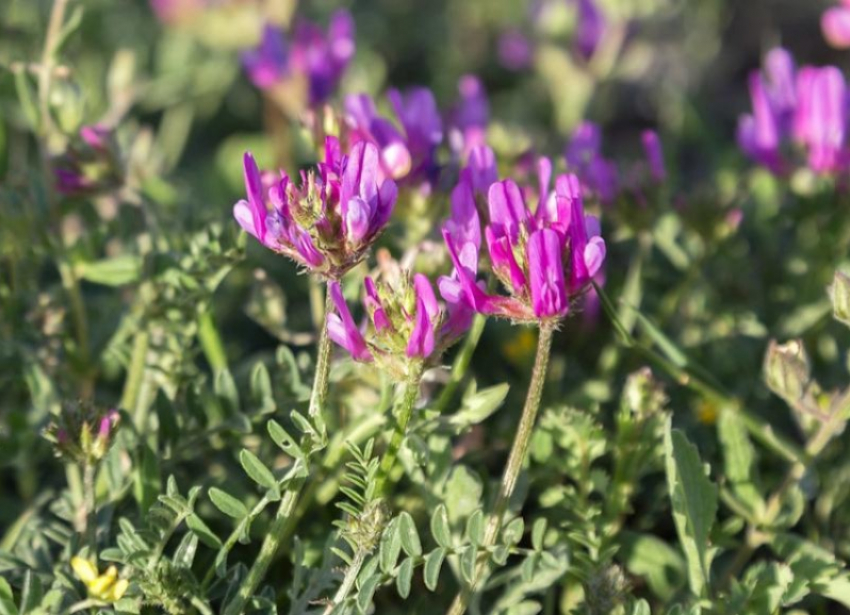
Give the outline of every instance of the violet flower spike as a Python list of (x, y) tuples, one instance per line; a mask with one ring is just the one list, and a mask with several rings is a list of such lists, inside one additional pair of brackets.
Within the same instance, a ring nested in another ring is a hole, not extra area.
[(604, 15), (594, 0), (577, 0), (576, 50), (585, 61), (589, 61), (595, 54), (600, 45), (606, 29), (606, 23)]
[(266, 90), (273, 87), (284, 79), (289, 71), (289, 56), (283, 32), (278, 26), (271, 23), (264, 25), (260, 41), (257, 47), (242, 53), (242, 63), (250, 79), (257, 88)]
[(850, 6), (840, 5), (828, 9), (822, 14), (821, 21), (821, 28), (826, 41), (833, 47), (839, 49), (850, 49)]
[(641, 135), (642, 142), (649, 166), (651, 176), (655, 182), (661, 184), (666, 180), (666, 170), (664, 162), (664, 157), (661, 142), (657, 132), (650, 130), (646, 130)]
[(408, 342), (406, 353), (409, 358), (428, 358), (435, 350), (435, 335), (434, 326), (440, 312), (438, 304), (429, 280), (423, 274), (415, 274), (414, 279), (414, 289), (416, 296), (416, 311), (413, 329)]

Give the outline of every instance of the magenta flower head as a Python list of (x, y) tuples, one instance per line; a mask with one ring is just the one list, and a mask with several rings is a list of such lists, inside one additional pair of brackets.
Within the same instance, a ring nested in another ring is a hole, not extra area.
[(817, 173), (826, 173), (833, 172), (844, 166), (846, 155), (844, 145), (846, 133), (847, 105), (847, 88), (843, 74), (835, 67), (829, 66), (821, 68), (805, 67), (799, 72), (797, 93), (799, 101), (794, 124), (794, 133), (799, 142), (807, 148), (809, 167)]
[(349, 140), (356, 143), (362, 141), (373, 143), (380, 152), (382, 171), (387, 177), (413, 184), (432, 180), (437, 167), (435, 154), (443, 135), (442, 123), (433, 94), (427, 88), (413, 88), (404, 94), (392, 89), (388, 94), (388, 98), (403, 130), (398, 130), (392, 121), (379, 115), (374, 101), (367, 95), (363, 94), (347, 96), (345, 100), (345, 121), (349, 131)]
[(53, 421), (45, 431), (45, 436), (54, 443), (57, 454), (77, 463), (95, 464), (105, 457), (114, 441), (121, 417), (116, 409), (104, 410), (81, 404), (79, 405), (66, 407)]
[(338, 279), (362, 260), (389, 220), (397, 195), (397, 187), (391, 179), (379, 179), (378, 151), (371, 143), (357, 143), (346, 157), (341, 155), (338, 139), (329, 136), (326, 140), (324, 162), (319, 163), (316, 171), (302, 172), (299, 187), (282, 171), (278, 179), (269, 174), (262, 176), (250, 152), (244, 155), (244, 172), (248, 199), (239, 201), (234, 207), (234, 216), (241, 227), (265, 246), (290, 258), (310, 271), (331, 280)]
[(375, 362), (394, 373), (400, 372), (400, 365), (406, 365), (413, 361), (435, 361), (446, 348), (462, 336), (471, 322), (472, 312), (466, 305), (448, 302), (445, 310), (440, 306), (430, 281), (422, 274), (409, 275), (395, 268), (382, 273), (383, 278), (378, 280), (368, 277), (364, 281), (365, 295), (363, 300), (367, 321), (361, 328), (356, 325), (343, 296), (340, 285), (334, 281), (328, 287), (336, 311), (327, 315), (328, 333), (332, 340), (349, 352), (356, 361)]
[(250, 79), (258, 88), (266, 90), (285, 84), (289, 77), (303, 78), (307, 84), (310, 106), (314, 107), (324, 102), (333, 94), (355, 52), (354, 23), (350, 14), (343, 9), (332, 15), (327, 34), (318, 25), (302, 20), (296, 24), (291, 45), (287, 45), (285, 34), (279, 27), (272, 24), (265, 24), (259, 45), (253, 49), (243, 52), (242, 61)]
[(664, 157), (661, 142), (657, 132), (650, 130), (645, 130), (641, 136), (642, 142), (652, 178), (656, 183), (663, 183), (666, 179), (666, 170), (664, 162)]
[(840, 49), (846, 49), (850, 48), (850, 5), (845, 2), (843, 5), (830, 8), (823, 13), (821, 20), (822, 31), (827, 42), (833, 47)]
[(481, 313), (527, 323), (558, 321), (567, 315), (572, 300), (583, 293), (604, 262), (606, 250), (596, 218), (584, 214), (580, 182), (574, 174), (557, 177), (554, 195), (549, 196), (547, 171), (551, 166), (543, 164), (542, 171), (540, 202), (535, 213), (527, 208), (520, 188), (511, 180), (498, 181), (490, 187), (488, 197), (490, 223), (484, 230), (492, 269), (510, 296), (496, 296), (488, 294), (477, 277), (479, 247), (476, 243), (476, 235), (468, 230), (478, 214), (468, 207), (453, 207), (452, 219), (444, 225), (443, 234), (454, 265), (453, 277), (441, 279), (441, 292), (448, 301), (457, 295), (469, 308)]

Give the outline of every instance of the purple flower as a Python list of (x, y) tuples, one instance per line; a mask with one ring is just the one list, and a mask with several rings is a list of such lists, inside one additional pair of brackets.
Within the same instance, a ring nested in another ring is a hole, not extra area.
[(460, 99), (449, 114), (450, 140), (453, 150), (459, 153), (464, 160), (473, 148), (486, 146), (486, 136), (489, 119), (489, 102), (484, 88), (479, 78), (473, 75), (465, 75), (458, 81), (458, 90)]
[(619, 182), (617, 168), (614, 162), (607, 159), (601, 154), (601, 131), (598, 125), (589, 121), (584, 121), (576, 128), (567, 145), (565, 154), (568, 170), (578, 175), (585, 190), (589, 193), (595, 194), (603, 203), (609, 203), (616, 199), (619, 192)]
[(65, 152), (54, 159), (55, 186), (57, 191), (68, 196), (87, 196), (117, 188), (123, 181), (123, 170), (118, 149), (112, 137), (112, 131), (104, 125), (87, 125), (80, 129), (78, 137), (71, 140)]
[(542, 158), (538, 163), (540, 182), (538, 211), (534, 215), (526, 206), (522, 191), (512, 180), (498, 181), (490, 187), (488, 197), (490, 223), (484, 229), (493, 272), (509, 293), (508, 297), (488, 294), (477, 278), (479, 246), (475, 244), (476, 235), (467, 229), (478, 214), (472, 217), (468, 205), (470, 188), (461, 188), (468, 180), (463, 178), (455, 193), (467, 195), (452, 212), (452, 218), (443, 226), (443, 233), (454, 267), (453, 275), (440, 279), (440, 292), (447, 301), (464, 302), (469, 309), (522, 322), (532, 322), (563, 318), (569, 311), (570, 299), (583, 293), (604, 262), (606, 242), (600, 237), (598, 220), (584, 214), (579, 179), (574, 175), (561, 175), (556, 181), (554, 196), (549, 193), (551, 162)]
[(242, 61), (253, 83), (260, 89), (270, 89), (282, 84), (292, 75), (306, 79), (309, 92), (309, 104), (314, 107), (325, 101), (333, 94), (355, 52), (354, 23), (350, 13), (341, 9), (332, 15), (327, 34), (317, 25), (304, 20), (298, 22), (294, 30), (291, 46), (287, 46), (284, 31), (272, 24), (265, 24), (259, 45), (254, 49), (243, 52)]
[(506, 30), (499, 36), (498, 45), (498, 57), (501, 64), (507, 69), (513, 71), (520, 71), (528, 68), (531, 64), (533, 57), (533, 50), (532, 45), (527, 36), (522, 33), (522, 31), (516, 28), (511, 28)]
[(576, 49), (580, 56), (587, 62), (592, 58), (599, 46), (605, 33), (606, 23), (604, 15), (594, 0), (577, 0)]
[(289, 74), (289, 58), (283, 32), (280, 28), (273, 24), (266, 24), (263, 29), (261, 40), (257, 48), (242, 52), (242, 63), (249, 77), (256, 87), (263, 89), (271, 88), (284, 79)]
[(799, 105), (797, 111), (795, 130), (797, 138), (807, 147), (809, 168), (818, 173), (826, 173), (838, 170), (844, 163), (845, 154), (844, 145), (846, 130), (846, 113), (847, 89), (843, 75), (837, 68), (829, 66), (822, 68), (803, 68), (798, 79)]
[(467, 168), (469, 169), (471, 185), (475, 194), (486, 197), (490, 187), (498, 178), (498, 173), (495, 155), (492, 149), (487, 146), (479, 146), (474, 148), (470, 151)]
[(366, 362), (377, 360), (391, 369), (398, 369), (398, 359), (425, 360), (433, 358), (462, 335), (469, 326), (473, 312), (448, 300), (445, 312), (441, 309), (430, 281), (422, 273), (409, 277), (397, 270), (392, 276), (389, 270), (383, 275), (389, 279), (376, 280), (368, 276), (364, 281), (365, 294), (363, 302), (368, 322), (362, 329), (357, 327), (343, 298), (339, 284), (332, 281), (329, 288), (336, 312), (328, 315), (328, 329), (331, 339), (350, 353), (355, 360)]
[(651, 130), (647, 130), (642, 133), (641, 139), (649, 166), (651, 176), (656, 183), (663, 183), (666, 179), (666, 170), (664, 162), (664, 157), (661, 142), (657, 133)]
[(330, 279), (337, 279), (363, 259), (371, 245), (387, 224), (397, 196), (397, 189), (394, 181), (380, 177), (378, 151), (372, 144), (363, 142), (356, 144), (348, 156), (342, 156), (337, 138), (327, 137), (325, 158), (316, 171), (302, 173), (300, 188), (283, 171), (266, 185), (253, 157), (247, 152), (244, 157), (244, 170), (247, 198), (234, 205), (234, 216), (241, 227), (268, 248), (285, 255), (307, 268)]
[(331, 17), (327, 35), (315, 24), (303, 20), (296, 25), (293, 41), (291, 66), (294, 70), (307, 76), (309, 80), (310, 103), (313, 107), (329, 98), (337, 86), (355, 52), (354, 27), (353, 19), (348, 11), (342, 9), (335, 12)]
[(396, 116), (401, 124), (403, 131), (399, 131), (390, 120), (378, 115), (375, 103), (368, 95), (363, 94), (346, 96), (344, 103), (345, 117), (349, 140), (354, 143), (364, 141), (374, 144), (379, 149), (381, 165), (384, 175), (399, 180), (404, 178), (408, 184), (431, 180), (437, 168), (435, 155), (437, 147), (443, 139), (442, 123), (433, 94), (427, 88), (414, 88), (403, 94), (393, 89), (387, 94)]
[(821, 25), (824, 36), (829, 44), (833, 47), (840, 49), (846, 49), (850, 48), (850, 5), (836, 6), (826, 10), (823, 14), (821, 20)]

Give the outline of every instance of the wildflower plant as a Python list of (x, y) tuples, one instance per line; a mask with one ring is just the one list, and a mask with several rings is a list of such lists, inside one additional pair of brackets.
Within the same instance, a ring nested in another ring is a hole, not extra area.
[[(576, 0), (392, 7), (227, 0), (153, 0), (142, 3), (54, 1), (0, 4), (0, 202), (0, 614), (247, 614), (556, 613), (643, 615), (836, 612), (850, 607), (850, 462), (846, 453), (850, 410), (847, 359), (850, 302), (846, 78), (840, 63), (812, 64), (846, 46), (846, 2), (827, 8), (791, 3), (788, 22), (763, 23), (750, 4)], [(762, 68), (739, 80), (736, 69), (753, 66), (751, 44), (741, 44), (740, 26), (788, 46), (767, 52)]]

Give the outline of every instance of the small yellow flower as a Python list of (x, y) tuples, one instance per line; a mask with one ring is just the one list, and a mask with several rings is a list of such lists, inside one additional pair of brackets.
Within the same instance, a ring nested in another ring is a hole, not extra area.
[(537, 342), (537, 337), (534, 330), (530, 328), (523, 328), (516, 334), (503, 344), (502, 349), (503, 354), (510, 362), (516, 365), (522, 365), (529, 362), (535, 351)]
[(711, 426), (716, 424), (719, 412), (717, 407), (714, 403), (707, 401), (701, 401), (696, 410), (697, 420), (704, 425)]
[(76, 556), (71, 559), (71, 566), (75, 574), (86, 586), (90, 597), (107, 602), (114, 602), (121, 599), (129, 586), (129, 581), (125, 579), (119, 579), (117, 568), (113, 565), (108, 567), (104, 574), (100, 575), (95, 564), (86, 559)]

